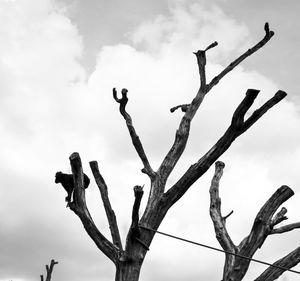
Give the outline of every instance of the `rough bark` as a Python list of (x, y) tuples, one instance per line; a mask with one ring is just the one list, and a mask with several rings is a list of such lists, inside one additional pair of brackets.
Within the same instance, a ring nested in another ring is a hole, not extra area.
[[(74, 195), (74, 202), (70, 203), (70, 208), (80, 219), (86, 231), (97, 246), (116, 266), (116, 281), (138, 281), (140, 269), (155, 233), (149, 229), (157, 230), (168, 211), (185, 193), (195, 181), (199, 179), (220, 156), (229, 148), (233, 141), (247, 130), (270, 109), (283, 99), (286, 95), (283, 91), (279, 91), (263, 105), (254, 111), (252, 115), (245, 120), (245, 116), (260, 91), (250, 88), (233, 115), (231, 123), (223, 135), (212, 148), (185, 172), (182, 176), (169, 190), (165, 191), (167, 181), (185, 149), (189, 136), (191, 122), (205, 97), (212, 88), (228, 73), (244, 60), (265, 45), (274, 34), (266, 23), (265, 28), (265, 35), (261, 41), (241, 55), (208, 83), (206, 77), (206, 52), (217, 46), (217, 42), (210, 44), (206, 49), (195, 52), (199, 73), (200, 86), (193, 100), (189, 103), (173, 107), (171, 113), (180, 108), (184, 113), (175, 135), (175, 139), (173, 144), (156, 172), (152, 168), (140, 139), (135, 129), (130, 115), (126, 110), (128, 89), (122, 89), (121, 93), (122, 97), (118, 99), (117, 90), (113, 88), (113, 98), (119, 105), (119, 110), (125, 121), (134, 147), (143, 165), (142, 172), (149, 176), (151, 186), (145, 211), (140, 219), (139, 214), (139, 208), (143, 192), (140, 186), (134, 187), (135, 200), (132, 213), (132, 222), (127, 235), (125, 249), (123, 249), (116, 218), (108, 197), (108, 188), (100, 172), (96, 161), (92, 161), (90, 165), (100, 192), (111, 232), (112, 243), (97, 229), (88, 210), (85, 199), (85, 191), (83, 187), (83, 173), (79, 153), (73, 153), (70, 157), (75, 186)], [(224, 247), (231, 249), (233, 243), (226, 234), (228, 242), (225, 237), (221, 238)], [(218, 227), (225, 223), (223, 219)]]
[[(225, 163), (218, 161), (215, 165), (215, 173), (211, 183), (210, 192), (210, 215), (213, 222), (217, 240), (225, 252), (225, 262), (222, 281), (239, 281), (243, 279), (249, 267), (251, 260), (258, 261), (252, 258), (256, 252), (263, 244), (268, 236), (273, 234), (286, 232), (299, 227), (299, 223), (292, 224), (278, 228), (273, 228), (279, 223), (286, 219), (285, 215), (287, 211), (284, 207), (276, 214), (277, 209), (295, 193), (287, 186), (281, 186), (265, 203), (258, 213), (254, 221), (250, 234), (243, 239), (239, 245), (235, 245), (231, 239), (226, 227), (226, 219), (222, 216), (221, 209), (221, 200), (219, 194), (219, 182), (222, 176)], [(297, 249), (273, 264), (262, 262), (270, 267), (255, 281), (275, 280), (283, 273), (291, 268), (300, 262), (300, 251), (298, 247)]]
[[(46, 269), (46, 277), (45, 281), (51, 281), (53, 269), (55, 267), (53, 266), (59, 263), (53, 259), (52, 259), (50, 263), (50, 267), (49, 265), (45, 265)], [(44, 281), (44, 277), (45, 276), (41, 275), (40, 276), (41, 281)]]

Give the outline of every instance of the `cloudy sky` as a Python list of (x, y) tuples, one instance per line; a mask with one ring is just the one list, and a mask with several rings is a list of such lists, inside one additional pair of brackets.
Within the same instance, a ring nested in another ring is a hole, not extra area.
[[(300, 221), (299, 209), (300, 195), (300, 88), (299, 83), (300, 41), (299, 0), (238, 1), (228, 0), (201, 1), (177, 0), (138, 0), (124, 1), (85, 0), (0, 0), (0, 173), (1, 177), (0, 200), (0, 281), (20, 281), (39, 280), (39, 275), (45, 272), (44, 265), (54, 258), (60, 262), (54, 269), (53, 280), (93, 281), (114, 279), (114, 267), (96, 247), (85, 232), (78, 218), (65, 206), (63, 189), (54, 183), (55, 171), (70, 172), (69, 155), (76, 150), (80, 153), (85, 172), (92, 178), (88, 162), (96, 159), (108, 185), (112, 204), (116, 212), (123, 240), (128, 229), (133, 198), (132, 186), (145, 184), (145, 192), (149, 191), (148, 177), (140, 173), (141, 164), (133, 148), (125, 125), (111, 96), (112, 87), (129, 89), (128, 109), (153, 167), (158, 167), (173, 141), (175, 131), (181, 116), (180, 111), (170, 115), (169, 110), (172, 106), (190, 102), (197, 90), (199, 78), (194, 52), (218, 40), (219, 46), (209, 51), (207, 69), (209, 78), (216, 74), (236, 57), (264, 36), (263, 24), (268, 21), (275, 35), (269, 43), (226, 77), (207, 97), (194, 120), (190, 139), (185, 153), (169, 181), (169, 186), (220, 137), (229, 124), (232, 113), (248, 88), (260, 89), (261, 93), (254, 106), (259, 106), (281, 89), (288, 93), (288, 97), (273, 109), (233, 144), (221, 158), (226, 164), (220, 187), (224, 213), (235, 211), (228, 221), (228, 229), (237, 244), (248, 234), (253, 220), (260, 207), (277, 188), (284, 184), (289, 185), (297, 194), (286, 203), (290, 223)], [(141, 272), (141, 280), (220, 280), (224, 255), (156, 235)], [(208, 191), (213, 172), (212, 167), (169, 212), (159, 230), (218, 247), (208, 212), (209, 199)], [(300, 245), (299, 231), (270, 237), (255, 257), (272, 263)], [(93, 218), (103, 233), (108, 234), (108, 227), (96, 184), (93, 179), (87, 193), (87, 199)], [(252, 264), (245, 280), (252, 280), (266, 267)], [(300, 276), (287, 272), (280, 280), (295, 281)]]

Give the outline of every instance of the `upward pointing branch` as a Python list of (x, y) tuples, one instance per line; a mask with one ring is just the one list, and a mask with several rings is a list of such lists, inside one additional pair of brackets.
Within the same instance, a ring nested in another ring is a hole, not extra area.
[(269, 30), (269, 24), (265, 23), (264, 29), (265, 31), (265, 35), (263, 39), (256, 44), (256, 45), (249, 49), (239, 57), (228, 65), (222, 72), (212, 79), (208, 86), (209, 90), (214, 86), (219, 83), (219, 82), (226, 74), (232, 70), (239, 64), (248, 57), (261, 48), (274, 36), (274, 31)]
[(99, 170), (97, 161), (91, 161), (90, 164), (91, 169), (93, 173), (96, 183), (97, 184), (100, 191), (101, 196), (106, 214), (108, 221), (111, 234), (114, 245), (116, 245), (121, 251), (122, 249), (122, 245), (120, 235), (116, 218), (115, 214), (111, 206), (111, 204), (108, 195), (108, 189), (106, 184)]
[[(52, 259), (50, 263), (50, 266), (46, 265), (45, 268), (46, 266), (46, 281), (51, 281), (52, 274), (54, 266), (55, 265), (59, 263), (53, 259)], [(44, 276), (42, 275), (40, 275), (41, 281), (44, 281)]]
[(151, 167), (141, 142), (137, 134), (133, 125), (131, 117), (126, 111), (126, 105), (128, 101), (127, 92), (129, 91), (126, 89), (122, 89), (121, 94), (122, 94), (122, 98), (118, 98), (117, 96), (117, 92), (115, 88), (113, 88), (113, 97), (117, 103), (121, 104), (120, 105), (119, 109), (121, 114), (124, 118), (132, 140), (132, 142), (144, 166), (142, 170), (143, 173), (146, 173), (152, 180), (155, 176), (155, 173)]
[[(206, 77), (206, 72), (205, 68), (206, 62), (206, 51), (218, 45), (217, 42), (212, 43), (204, 50), (200, 50), (194, 53), (196, 55), (200, 78), (200, 87), (195, 97), (192, 102), (188, 105), (184, 104), (185, 105), (176, 106), (171, 109), (171, 112), (174, 112), (177, 108), (181, 108), (185, 113), (176, 132), (175, 140), (171, 148), (167, 154), (160, 167), (157, 174), (161, 175), (164, 179), (165, 182), (174, 168), (182, 154), (186, 146), (187, 141), (189, 136), (190, 126), (192, 120), (207, 93), (228, 73), (232, 70), (240, 63), (255, 52), (265, 45), (271, 38), (274, 34), (274, 32), (269, 30), (269, 26), (267, 22), (265, 25), (265, 34), (264, 38), (251, 48), (227, 66), (220, 74), (213, 78), (211, 82), (207, 84)], [(250, 121), (252, 121), (250, 118), (249, 123), (254, 124)], [(209, 164), (211, 165), (216, 159)], [(244, 126), (245, 129), (248, 126)]]
[(85, 193), (83, 185), (83, 173), (81, 161), (79, 154), (75, 151), (70, 157), (70, 162), (72, 170), (74, 181), (75, 188), (74, 189), (74, 202), (70, 203), (70, 208), (80, 219), (86, 231), (98, 248), (100, 250), (112, 261), (115, 263), (117, 263), (120, 252), (120, 250), (114, 245), (99, 231), (92, 218), (87, 207), (85, 197)]

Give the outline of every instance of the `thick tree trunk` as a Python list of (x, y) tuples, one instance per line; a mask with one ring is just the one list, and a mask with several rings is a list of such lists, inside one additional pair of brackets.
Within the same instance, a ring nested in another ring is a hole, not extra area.
[(142, 265), (142, 263), (136, 262), (132, 261), (134, 262), (119, 262), (121, 263), (117, 264), (116, 269), (115, 281), (138, 281), (139, 279), (140, 270)]

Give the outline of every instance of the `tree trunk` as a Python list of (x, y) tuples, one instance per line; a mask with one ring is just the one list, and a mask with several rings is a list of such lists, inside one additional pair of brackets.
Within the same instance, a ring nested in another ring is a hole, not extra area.
[(138, 281), (139, 279), (140, 270), (142, 265), (142, 263), (136, 262), (119, 262), (121, 263), (117, 264), (116, 269), (115, 281)]

